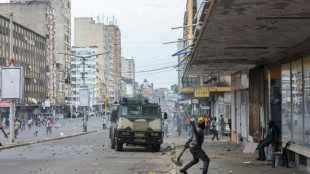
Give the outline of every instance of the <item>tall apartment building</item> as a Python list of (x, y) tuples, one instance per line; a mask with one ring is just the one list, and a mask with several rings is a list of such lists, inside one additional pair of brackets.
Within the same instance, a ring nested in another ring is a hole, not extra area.
[[(24, 98), (16, 102), (16, 116), (19, 117), (26, 114), (36, 114), (40, 111), (40, 106), (46, 99), (47, 94), (46, 77), (46, 38), (38, 33), (35, 32), (13, 21), (13, 55), (14, 56), (10, 57), (9, 52), (10, 48), (9, 37), (9, 20), (1, 15), (0, 18), (0, 67), (8, 67), (11, 57), (15, 60), (14, 66), (19, 67), (23, 67), (25, 77), (24, 82)], [(1, 113), (8, 112), (9, 108), (1, 108)], [(3, 102), (9, 102), (7, 101), (0, 101)], [(28, 108), (24, 107), (28, 105)]]
[[(77, 108), (80, 104), (79, 95), (79, 90), (85, 87), (83, 87), (84, 79), (83, 81), (84, 66), (85, 66), (85, 84), (89, 90), (90, 94), (90, 104), (91, 106), (97, 104), (99, 100), (99, 99), (97, 94), (99, 90), (100, 92), (97, 79), (98, 80), (97, 58), (95, 54), (96, 53), (94, 48), (84, 47), (80, 48), (76, 47), (72, 47), (72, 55), (74, 55), (71, 60), (71, 64), (72, 96), (72, 103), (75, 107), (77, 110)], [(85, 65), (83, 65), (83, 59), (84, 55), (88, 57), (85, 61)], [(91, 57), (89, 57), (91, 55), (95, 55)]]
[[(0, 8), (10, 12), (23, 8), (22, 10), (14, 14), (14, 21), (19, 23), (35, 31), (41, 35), (46, 36), (46, 61), (47, 69), (46, 67), (47, 74), (46, 72), (47, 94), (46, 99), (55, 104), (55, 98), (57, 97), (56, 74), (56, 61), (55, 38), (55, 11), (52, 7), (50, 2), (48, 1), (46, 2), (36, 2), (30, 5), (26, 6), (25, 7), (25, 3), (1, 3)], [(33, 13), (28, 13), (30, 11)]]
[(122, 86), (127, 89), (123, 89), (124, 93), (127, 97), (133, 97), (135, 94), (135, 63), (134, 59), (127, 59), (123, 57), (121, 59), (121, 76), (123, 80), (125, 83), (125, 85), (122, 85)]
[[(52, 7), (55, 11), (55, 28), (56, 26), (55, 33), (55, 45), (56, 53), (63, 53), (56, 55), (56, 76), (57, 82), (56, 80), (57, 92), (56, 101), (57, 105), (63, 106), (68, 104), (71, 100), (71, 85), (65, 83), (65, 80), (68, 76), (70, 72), (71, 56), (70, 57), (71, 51), (71, 0), (35, 0), (37, 1), (29, 6), (31, 6), (37, 2), (49, 3), (50, 1)], [(26, 3), (31, 2), (28, 0), (10, 0), (10, 3)], [(35, 18), (28, 18), (27, 21), (35, 20)], [(41, 16), (34, 13), (37, 19)], [(29, 13), (28, 9), (24, 14)]]
[(119, 27), (111, 23), (111, 25), (107, 25), (106, 28), (112, 33), (113, 37), (113, 71), (114, 89), (114, 99), (118, 101), (121, 97), (122, 86), (121, 83), (121, 33)]
[[(107, 97), (110, 101), (114, 100), (114, 89), (115, 85), (114, 80), (114, 74), (113, 70), (114, 66), (113, 58), (114, 52), (114, 48), (113, 33), (109, 31), (103, 23), (97, 23), (91, 18), (75, 18), (74, 26), (75, 30), (74, 39), (75, 46), (79, 47), (92, 46), (96, 47), (96, 53), (99, 54), (103, 53), (102, 55), (98, 55), (98, 68), (99, 74), (98, 76), (100, 83), (104, 83), (107, 87)], [(103, 96), (104, 94), (100, 95)]]
[(134, 59), (127, 59), (123, 57), (121, 59), (121, 69), (122, 69), (121, 73), (121, 77), (127, 79), (131, 79), (135, 80), (135, 63)]

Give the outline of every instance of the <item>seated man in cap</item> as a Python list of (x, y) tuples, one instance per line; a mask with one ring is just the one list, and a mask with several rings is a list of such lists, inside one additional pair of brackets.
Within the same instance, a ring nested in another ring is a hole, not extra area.
[(264, 161), (266, 160), (265, 155), (265, 153), (264, 148), (272, 143), (274, 144), (277, 139), (278, 139), (277, 136), (279, 136), (279, 133), (275, 125), (273, 120), (269, 120), (271, 121), (268, 121), (268, 126), (269, 130), (268, 131), (267, 136), (264, 140), (260, 141), (260, 143), (257, 148), (258, 150), (259, 158), (258, 158), (254, 160)]

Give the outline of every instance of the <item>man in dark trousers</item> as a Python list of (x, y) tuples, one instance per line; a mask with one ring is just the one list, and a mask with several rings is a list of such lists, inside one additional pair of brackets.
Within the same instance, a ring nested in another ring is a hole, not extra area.
[(266, 161), (265, 154), (264, 148), (270, 144), (273, 143), (277, 143), (274, 141), (277, 141), (279, 135), (279, 131), (275, 125), (273, 120), (270, 120), (268, 123), (268, 127), (269, 129), (267, 135), (267, 137), (263, 140), (260, 143), (257, 148), (258, 150), (259, 158), (255, 159), (256, 160), (261, 161)]
[(190, 123), (192, 127), (193, 132), (189, 140), (186, 142), (185, 147), (189, 147), (189, 149), (193, 156), (193, 160), (187, 164), (184, 168), (179, 171), (182, 173), (187, 174), (187, 172), (186, 171), (191, 167), (199, 162), (199, 160), (200, 158), (203, 162), (203, 169), (202, 174), (207, 174), (209, 164), (210, 160), (208, 156), (206, 154), (202, 149), (201, 147), (204, 141), (204, 136), (205, 122), (203, 117), (199, 117), (201, 118), (198, 118), (198, 128), (196, 129), (195, 123), (194, 121), (190, 121)]

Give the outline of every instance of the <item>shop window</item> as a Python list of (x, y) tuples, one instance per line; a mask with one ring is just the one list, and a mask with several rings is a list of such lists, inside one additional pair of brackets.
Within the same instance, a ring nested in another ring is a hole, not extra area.
[(286, 141), (290, 141), (291, 139), (292, 132), (291, 111), (291, 93), (290, 74), (290, 63), (288, 63), (286, 64), (281, 66), (281, 77), (282, 103), (281, 111), (282, 117), (282, 140)]
[[(304, 123), (305, 125), (309, 125), (310, 121), (310, 57), (306, 58), (305, 58), (303, 62), (304, 69), (303, 74), (304, 72)], [(309, 126), (305, 126), (305, 129), (304, 134), (305, 140), (304, 142), (306, 147), (310, 147), (310, 128)]]
[(292, 71), (291, 73), (292, 93), (292, 103), (293, 127), (293, 141), (294, 143), (299, 145), (303, 145), (303, 96), (302, 77), (302, 60), (297, 60), (291, 63), (292, 67), (291, 66)]

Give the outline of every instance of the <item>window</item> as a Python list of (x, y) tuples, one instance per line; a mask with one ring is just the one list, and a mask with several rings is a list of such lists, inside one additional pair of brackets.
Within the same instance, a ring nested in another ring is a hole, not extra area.
[(291, 119), (291, 93), (290, 74), (290, 63), (286, 63), (288, 64), (282, 65), (281, 70), (281, 78), (282, 102), (282, 112), (281, 110), (282, 116), (282, 139), (285, 141), (290, 141), (291, 139), (292, 124)]
[(302, 60), (298, 60), (293, 62), (292, 63), (291, 80), (292, 84), (292, 104), (293, 122), (293, 140), (296, 144), (301, 145), (302, 145), (303, 141), (303, 109), (302, 102), (303, 104), (302, 98), (303, 100), (302, 92), (303, 94), (302, 81)]
[(304, 142), (305, 146), (307, 145), (308, 147), (310, 140), (310, 127), (305, 125), (309, 125), (310, 121), (310, 57), (306, 58), (305, 58), (303, 62), (304, 69), (303, 74), (304, 72), (304, 128), (305, 126), (304, 135), (305, 138)]
[(142, 114), (145, 116), (155, 117), (157, 116), (161, 116), (159, 113), (159, 107), (153, 107), (147, 106), (143, 106), (142, 110)]
[(138, 116), (140, 112), (140, 106), (136, 105), (128, 105), (126, 106), (122, 106), (122, 116)]

